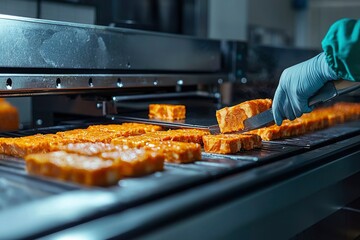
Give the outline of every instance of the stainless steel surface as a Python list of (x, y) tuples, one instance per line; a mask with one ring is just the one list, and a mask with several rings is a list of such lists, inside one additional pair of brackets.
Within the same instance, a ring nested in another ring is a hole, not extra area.
[(315, 105), (319, 103), (325, 102), (339, 95), (338, 94), (338, 93), (333, 82), (334, 81), (328, 81), (319, 91), (314, 94), (314, 96), (310, 97), (308, 101), (308, 105), (311, 106)]
[(313, 96), (309, 99), (309, 106), (312, 106), (316, 104), (330, 100), (340, 95), (349, 93), (350, 92), (354, 91), (360, 88), (360, 83), (356, 82), (353, 82), (345, 80), (337, 80), (335, 81), (329, 81)]
[(131, 71), (136, 70), (214, 72), (221, 70), (220, 41), (208, 40), (176, 35), (164, 34), (126, 29), (61, 22), (40, 20), (0, 15), (0, 23), (1, 27), (0, 34), (1, 38), (0, 53), (0, 68), (7, 68), (76, 69), (118, 70)]
[(250, 131), (256, 129), (267, 126), (270, 124), (272, 124), (274, 121), (272, 109), (270, 109), (263, 112), (245, 120), (244, 121), (244, 129), (242, 132)]
[(335, 88), (336, 88), (339, 95), (345, 94), (356, 90), (360, 88), (360, 82), (356, 82), (344, 80), (337, 80), (339, 81), (334, 81)]

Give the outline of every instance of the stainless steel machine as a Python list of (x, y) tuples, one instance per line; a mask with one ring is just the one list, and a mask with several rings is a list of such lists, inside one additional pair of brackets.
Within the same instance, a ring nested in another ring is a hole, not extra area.
[[(341, 215), (358, 219), (360, 209), (357, 200), (360, 195), (358, 184), (360, 179), (360, 121), (335, 126), (331, 128), (290, 139), (265, 142), (263, 148), (232, 155), (220, 155), (203, 153), (203, 160), (190, 164), (166, 164), (165, 171), (142, 177), (123, 179), (115, 186), (107, 188), (89, 188), (40, 177), (29, 176), (24, 170), (24, 160), (1, 155), (0, 164), (0, 238), (6, 239), (33, 238), (53, 239), (64, 238), (107, 239), (111, 238), (180, 239), (270, 239), (285, 239), (316, 235), (317, 226), (326, 226), (326, 220)], [(185, 104), (188, 110), (188, 120), (195, 123), (215, 124), (215, 111), (221, 103), (221, 88), (224, 83), (234, 81), (246, 82), (246, 43), (228, 42), (134, 30), (0, 16), (0, 95), (4, 97), (32, 96), (34, 126), (30, 129), (0, 133), (1, 137), (25, 136), (37, 133), (52, 133), (69, 129), (86, 127), (90, 124), (117, 122), (108, 116), (141, 116), (145, 111), (149, 102), (173, 102)], [(350, 237), (360, 233), (360, 226), (355, 223), (351, 225), (339, 224), (328, 230), (329, 236), (339, 236), (346, 231)]]

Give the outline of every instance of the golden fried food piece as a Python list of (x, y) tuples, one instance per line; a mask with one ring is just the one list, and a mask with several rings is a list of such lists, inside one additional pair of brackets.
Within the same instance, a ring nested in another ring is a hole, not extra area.
[(96, 157), (82, 156), (77, 154), (64, 152), (65, 151), (57, 151), (57, 152), (30, 154), (25, 157), (27, 172), (31, 174), (49, 177), (65, 181), (69, 181), (80, 184), (90, 186), (108, 186), (116, 183), (121, 177), (120, 170), (121, 166), (110, 160), (106, 160)]
[(241, 134), (240, 136), (241, 144), (241, 149), (244, 150), (251, 150), (257, 148), (261, 148), (262, 144), (262, 140), (260, 136), (255, 134)]
[(136, 128), (143, 129), (144, 131), (144, 133), (151, 132), (155, 132), (164, 130), (163, 127), (156, 125), (149, 124), (135, 123), (122, 123), (121, 125), (126, 128)]
[(217, 135), (211, 135), (203, 136), (204, 148), (205, 152), (217, 153), (222, 154), (231, 154), (236, 153), (243, 149), (244, 150), (249, 150), (261, 147), (262, 144), (260, 136), (252, 134), (246, 135), (248, 134), (221, 134)]
[(238, 152), (241, 150), (241, 139), (237, 136), (239, 135), (227, 134), (222, 134), (218, 135), (211, 135), (203, 136), (204, 148), (205, 152), (217, 153), (222, 154), (230, 154)]
[(176, 129), (174, 130), (160, 131), (153, 133), (149, 133), (142, 135), (129, 137), (129, 139), (131, 139), (133, 143), (138, 142), (141, 146), (141, 142), (154, 141), (154, 140), (159, 141), (170, 141), (185, 142), (202, 144), (202, 136), (211, 134), (210, 133), (210, 132), (205, 130), (193, 129)]
[(112, 139), (111, 144), (123, 146), (126, 145), (124, 146), (139, 148), (146, 146), (148, 142), (157, 142), (162, 141), (162, 137), (156, 134), (144, 134), (144, 135), (125, 137), (121, 137)]
[(334, 112), (336, 112), (340, 114), (344, 117), (345, 121), (360, 119), (360, 103), (341, 102), (337, 102), (339, 103), (335, 103), (332, 108), (333, 108)]
[(147, 143), (144, 147), (144, 149), (151, 151), (157, 150), (163, 153), (165, 157), (165, 161), (167, 162), (174, 163), (189, 163), (201, 160), (201, 145), (197, 143), (190, 143), (170, 141), (160, 141), (156, 142), (155, 141)]
[(121, 172), (124, 176), (131, 177), (140, 176), (156, 172), (157, 171), (162, 171), (164, 167), (164, 162), (165, 158), (163, 152), (152, 151), (142, 148), (140, 149), (136, 148), (132, 148), (128, 149), (124, 148), (123, 150), (119, 150), (110, 152), (105, 152), (101, 153), (101, 158), (105, 159), (109, 159), (115, 162), (121, 166)]
[(157, 132), (156, 135), (158, 136), (164, 141), (168, 140), (172, 141), (185, 142), (190, 142), (194, 143), (203, 144), (202, 137), (210, 134), (210, 132), (205, 130), (195, 129), (174, 129), (176, 130), (172, 130)]
[(178, 120), (185, 119), (186, 117), (186, 107), (183, 105), (160, 104), (159, 104), (150, 104), (149, 107), (149, 118), (161, 119), (166, 120)]
[(221, 133), (229, 133), (242, 130), (245, 128), (243, 123), (246, 119), (256, 115), (262, 112), (271, 108), (272, 103), (272, 99), (257, 99), (253, 100), (247, 101), (231, 107), (226, 107), (216, 111), (216, 116), (217, 120)]
[(65, 131), (61, 132), (57, 132), (56, 135), (62, 140), (58, 143), (64, 144), (73, 143), (78, 143), (93, 142), (91, 143), (100, 142), (107, 143), (111, 142), (112, 139), (117, 137), (122, 136), (122, 132), (109, 132), (103, 131), (105, 132), (97, 131), (90, 131), (87, 129), (75, 129), (73, 130)]
[(194, 143), (189, 143), (170, 141), (161, 141), (161, 139), (154, 136), (148, 137), (150, 136), (143, 135), (141, 136), (135, 136), (124, 138), (117, 138), (112, 140), (112, 144), (117, 145), (123, 145), (131, 147), (143, 148), (150, 151), (156, 151), (161, 152), (164, 154), (166, 162), (177, 163), (187, 163), (196, 161), (201, 159), (201, 145)]
[(117, 131), (117, 127), (122, 125), (99, 125), (91, 129), (76, 129), (67, 131), (59, 132), (55, 134), (39, 134), (27, 137), (13, 138), (0, 138), (0, 153), (18, 157), (23, 157), (28, 154), (33, 153), (44, 153), (55, 150), (58, 150), (57, 145), (63, 145), (71, 143), (84, 143), (88, 142), (93, 143), (110, 143), (112, 139), (123, 136), (128, 136), (141, 134), (148, 131), (151, 132), (163, 129), (158, 126), (133, 123), (135, 124), (129, 123), (124, 125), (119, 129)]
[(98, 142), (93, 143), (89, 142), (85, 142), (87, 143), (76, 143), (62, 144), (54, 145), (51, 150), (54, 151), (64, 151), (70, 153), (76, 153), (80, 155), (91, 156), (100, 156), (104, 152), (108, 152), (120, 150), (124, 149), (120, 147), (115, 145), (106, 143)]
[(55, 144), (59, 141), (59, 137), (54, 134), (36, 134), (36, 135), (14, 138), (0, 138), (0, 153), (17, 157), (23, 157), (28, 154), (35, 153), (42, 153), (49, 152)]
[(0, 131), (9, 131), (18, 130), (19, 126), (19, 116), (17, 108), (12, 105), (4, 99), (0, 97)]
[(163, 170), (164, 162), (164, 153), (160, 151), (154, 151), (153, 149), (137, 148), (132, 148), (125, 145), (117, 145), (101, 143), (91, 143), (77, 143), (62, 145), (57, 146), (58, 150), (64, 151), (70, 153), (74, 153), (85, 156), (95, 156), (105, 160), (111, 160), (117, 163), (121, 168), (120, 173), (124, 176), (131, 177), (149, 174), (154, 172)]
[(121, 123), (123, 124), (118, 124), (98, 125), (93, 125), (88, 127), (87, 129), (91, 131), (113, 132), (120, 132), (122, 136), (131, 136), (143, 134), (150, 132), (154, 132), (163, 130), (164, 129), (160, 126), (148, 124), (136, 123)]

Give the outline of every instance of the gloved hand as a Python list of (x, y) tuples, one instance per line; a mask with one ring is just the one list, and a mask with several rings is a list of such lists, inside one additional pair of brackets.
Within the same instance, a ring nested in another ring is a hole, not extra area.
[(338, 79), (336, 73), (331, 69), (326, 61), (324, 52), (306, 61), (285, 69), (282, 74), (277, 88), (275, 93), (272, 106), (274, 118), (277, 125), (281, 125), (284, 118), (291, 120), (293, 120), (305, 113), (311, 112), (313, 110), (308, 105), (308, 99), (312, 96), (328, 81)]

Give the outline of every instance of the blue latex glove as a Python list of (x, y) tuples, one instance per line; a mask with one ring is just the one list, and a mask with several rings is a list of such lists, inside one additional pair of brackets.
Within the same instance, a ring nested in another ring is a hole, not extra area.
[(279, 84), (275, 93), (272, 106), (275, 122), (278, 126), (282, 124), (283, 119), (293, 120), (305, 113), (311, 112), (313, 110), (308, 105), (308, 99), (312, 96), (328, 81), (338, 79), (337, 75), (335, 73), (329, 66), (325, 58), (325, 54), (321, 53), (315, 57), (303, 62), (288, 68), (284, 70), (280, 78)]

